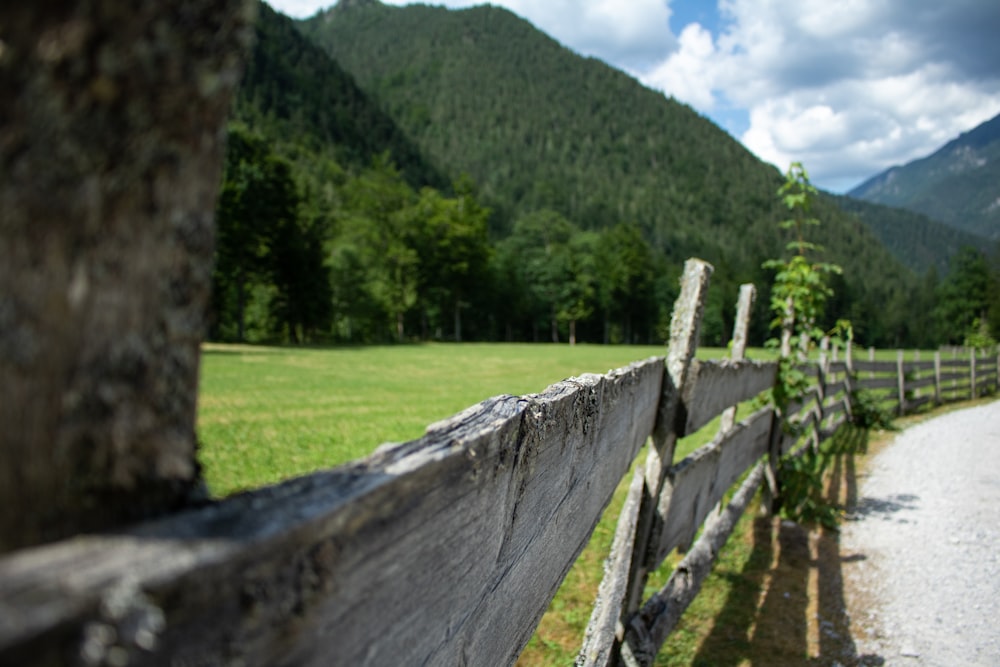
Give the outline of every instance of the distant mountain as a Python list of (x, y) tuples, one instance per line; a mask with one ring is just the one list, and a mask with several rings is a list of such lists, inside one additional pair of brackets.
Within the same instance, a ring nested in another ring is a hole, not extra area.
[(990, 240), (1000, 240), (1000, 114), (991, 120), (960, 136), (929, 156), (898, 167), (893, 167), (873, 177), (848, 193), (850, 197), (876, 203), (901, 207), (923, 214), (957, 228)]
[(421, 152), (390, 117), (356, 84), (353, 78), (322, 50), (301, 34), (291, 19), (260, 2), (256, 31), (256, 39), (234, 107), (233, 118), (243, 122), (265, 136), (293, 158), (306, 152), (305, 161), (314, 160), (314, 154), (325, 154), (347, 168), (364, 168), (370, 166), (373, 156), (387, 151), (410, 185), (448, 186), (448, 182), (424, 157)]
[(835, 196), (836, 203), (845, 212), (856, 217), (870, 228), (893, 255), (914, 272), (922, 274), (933, 266), (940, 277), (949, 273), (950, 259), (962, 248), (968, 246), (978, 247), (982, 245), (982, 237), (944, 224), (921, 214), (906, 209), (886, 206), (844, 196)]
[[(585, 229), (603, 229), (621, 221), (637, 223), (654, 248), (675, 263), (691, 255), (703, 257), (718, 267), (712, 284), (729, 285), (734, 295), (737, 281), (770, 282), (760, 262), (784, 254), (786, 237), (775, 223), (785, 215), (776, 197), (781, 176), (706, 118), (597, 60), (578, 56), (506, 9), (486, 5), (458, 11), (422, 5), (392, 7), (370, 0), (346, 1), (299, 24), (303, 32), (328, 51), (395, 120), (433, 163), (447, 168), (451, 175), (468, 172), (495, 213), (494, 232), (502, 235), (518, 217), (542, 209), (554, 209)], [(914, 279), (857, 217), (843, 214), (831, 198), (821, 198), (814, 213), (824, 222), (814, 239), (826, 248), (826, 259), (843, 264), (854, 319), (873, 322), (883, 318), (886, 303), (906, 293)]]

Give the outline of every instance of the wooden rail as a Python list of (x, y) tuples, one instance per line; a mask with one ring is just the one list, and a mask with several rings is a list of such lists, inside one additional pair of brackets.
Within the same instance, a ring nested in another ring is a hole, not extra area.
[[(691, 259), (675, 311), (668, 353), (609, 373), (569, 379), (532, 396), (496, 396), (430, 428), (418, 441), (384, 446), (364, 460), (139, 524), (10, 553), (0, 558), (0, 664), (161, 665), (284, 665), (513, 664), (571, 566), (583, 549), (620, 480), (643, 450), (648, 459), (632, 479), (578, 665), (648, 664), (696, 593), (737, 519), (765, 479), (775, 484), (775, 457), (803, 445), (817, 446), (850, 417), (852, 391), (864, 388), (900, 393), (903, 410), (915, 403), (914, 392), (931, 390), (921, 374), (934, 373), (934, 397), (957, 391), (948, 382), (980, 392), (997, 383), (996, 367), (981, 361), (958, 370), (947, 359), (924, 362), (823, 361), (811, 369), (816, 386), (794, 412), (804, 436), (787, 436), (768, 406), (733, 424), (733, 407), (774, 386), (777, 364), (742, 360), (700, 361), (693, 358), (710, 266)], [(678, 462), (673, 460), (673, 442), (721, 415), (723, 424), (714, 440)], [(689, 551), (664, 588), (642, 600), (645, 576), (678, 547)], [(749, 299), (742, 299), (738, 328), (749, 314)], [(740, 483), (728, 505), (718, 505)]]

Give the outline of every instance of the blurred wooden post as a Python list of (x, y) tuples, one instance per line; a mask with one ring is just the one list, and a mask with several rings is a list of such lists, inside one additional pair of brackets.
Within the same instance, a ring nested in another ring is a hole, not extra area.
[[(738, 298), (736, 316), (734, 324), (730, 357), (734, 361), (740, 361), (744, 359), (750, 318), (756, 295), (756, 287), (751, 283), (741, 285)], [(720, 419), (719, 435), (729, 432), (734, 426), (738, 408), (734, 405), (723, 412)], [(712, 514), (717, 518), (724, 508), (721, 500), (716, 506)]]
[[(749, 283), (741, 285), (739, 294), (730, 355), (732, 360), (739, 361), (744, 359), (751, 313), (756, 294), (755, 286)], [(734, 406), (723, 412), (720, 424), (720, 433), (728, 432), (734, 425), (738, 407)]]
[(976, 349), (972, 348), (969, 353), (970, 363), (970, 398), (974, 400), (977, 396), (976, 358)]
[(940, 405), (942, 401), (941, 372), (941, 359), (940, 352), (939, 350), (934, 353), (934, 368), (935, 380), (934, 393), (935, 391), (934, 399), (936, 405)]
[(206, 324), (214, 241), (213, 219), (222, 166), (224, 128), (253, 28), (256, 3), (239, 0), (164, 0), (142, 3), (40, 1), (0, 3), (0, 258), (0, 512), (0, 552), (163, 512), (186, 502), (201, 485), (194, 430), (200, 344)]
[(899, 405), (898, 410), (898, 415), (904, 415), (906, 410), (905, 389), (905, 383), (904, 352), (900, 348), (897, 352), (897, 384)]

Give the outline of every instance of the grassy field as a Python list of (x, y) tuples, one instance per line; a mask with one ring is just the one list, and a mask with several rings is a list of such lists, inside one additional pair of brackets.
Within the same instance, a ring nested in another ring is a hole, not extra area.
[[(204, 350), (199, 411), (200, 456), (211, 491), (218, 497), (365, 456), (381, 443), (419, 438), (428, 424), (451, 415), (491, 395), (535, 393), (562, 379), (588, 372), (601, 373), (647, 357), (665, 354), (665, 348), (655, 347), (482, 344), (429, 344), (405, 346), (311, 349), (208, 345)], [(721, 555), (718, 565), (658, 658), (657, 665), (714, 664), (747, 642), (720, 635), (715, 620), (732, 609), (754, 608), (759, 592), (743, 573), (762, 566), (755, 540), (753, 515), (749, 512)], [(524, 666), (571, 664), (579, 648), (627, 487), (627, 475), (589, 545), (569, 574), (518, 664)], [(718, 428), (713, 423), (679, 443), (677, 457), (682, 457), (710, 438)], [(670, 558), (650, 582), (650, 592), (663, 583), (675, 564)], [(724, 349), (701, 349), (698, 355), (706, 359), (724, 355)], [(760, 358), (769, 355), (755, 350), (750, 356)]]
[[(625, 346), (481, 344), (428, 344), (404, 346), (308, 349), (218, 345), (206, 345), (203, 356), (198, 423), (201, 460), (210, 489), (216, 497), (270, 483), (365, 456), (383, 442), (405, 441), (421, 436), (428, 424), (456, 413), (492, 395), (538, 393), (554, 382), (587, 372), (602, 373), (640, 359), (664, 354), (666, 348)], [(722, 350), (705, 349), (698, 353), (709, 357), (723, 354)]]

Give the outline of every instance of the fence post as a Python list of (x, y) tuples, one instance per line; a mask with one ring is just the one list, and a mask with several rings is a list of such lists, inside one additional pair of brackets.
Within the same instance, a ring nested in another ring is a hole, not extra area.
[(976, 365), (976, 350), (974, 347), (970, 349), (970, 397), (973, 401), (977, 396), (977, 388)]
[[(875, 347), (869, 347), (868, 350), (868, 361), (874, 363), (875, 359)], [(872, 379), (875, 377), (875, 373), (874, 369), (869, 372), (869, 378)]]
[[(738, 298), (736, 318), (734, 325), (731, 354), (731, 360), (738, 361), (744, 359), (751, 311), (756, 295), (756, 290), (753, 284), (748, 283), (741, 285)], [(720, 424), (720, 433), (725, 433), (733, 428), (738, 407), (732, 406), (723, 413)]]
[[(956, 400), (954, 395), (957, 395), (958, 387), (957, 373), (953, 367), (952, 372), (953, 378), (951, 382), (953, 395), (952, 400)], [(959, 353), (957, 347), (952, 347), (952, 360), (957, 362)]]
[[(756, 287), (751, 283), (741, 285), (737, 305), (737, 310), (733, 333), (730, 357), (733, 361), (739, 361), (744, 359), (751, 311), (756, 295)], [(728, 432), (734, 427), (738, 407), (734, 405), (723, 412), (720, 419), (719, 436)], [(713, 511), (713, 515), (717, 517), (721, 514), (724, 506), (720, 499)]]
[(941, 405), (942, 401), (941, 372), (941, 360), (940, 351), (936, 350), (934, 356), (934, 362), (935, 384), (934, 388), (935, 394), (934, 399), (936, 405)]
[(667, 473), (673, 461), (677, 435), (676, 423), (679, 401), (692, 359), (696, 351), (709, 280), (714, 269), (711, 264), (697, 259), (690, 259), (685, 262), (681, 290), (673, 309), (660, 407), (653, 433), (653, 445), (649, 450), (645, 467), (644, 493), (640, 504), (629, 579), (629, 589), (623, 604), (623, 614), (627, 616), (637, 611), (641, 604), (652, 557), (659, 542), (663, 518), (659, 513), (659, 496)]
[(905, 387), (905, 382), (904, 353), (902, 349), (897, 349), (897, 367), (898, 401), (899, 399), (898, 412), (899, 415), (904, 415), (906, 410)]
[[(0, 321), (0, 458), (0, 552), (94, 530), (103, 530), (183, 505), (199, 493), (195, 424), (200, 351), (211, 284), (215, 206), (223, 164), (224, 129), (253, 30), (255, 5), (238, 0), (191, 3), (180, 0), (145, 3), (86, 3), (87, 10), (71, 10), (69, 3), (0, 3), (0, 25), (27, 27), (3, 32), (3, 112), (0, 116), (0, 212)], [(137, 54), (145, 54), (143, 67), (130, 66)]]

